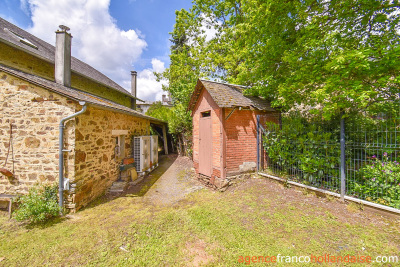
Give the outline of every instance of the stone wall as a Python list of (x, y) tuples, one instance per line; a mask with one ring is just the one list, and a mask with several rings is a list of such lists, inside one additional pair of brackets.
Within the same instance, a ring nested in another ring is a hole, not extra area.
[(76, 137), (75, 148), (75, 176), (71, 180), (71, 185), (72, 189), (68, 198), (70, 203), (69, 208), (77, 210), (102, 194), (119, 178), (119, 171), (118, 167), (122, 159), (115, 156), (116, 136), (112, 134), (112, 130), (127, 130), (128, 134), (125, 137), (125, 158), (131, 154), (131, 142), (132, 136), (149, 135), (150, 121), (129, 115), (107, 110), (104, 110), (89, 106), (88, 110), (83, 114), (76, 118), (76, 128), (75, 133)]
[[(54, 183), (58, 182), (58, 135), (59, 131), (58, 127), (61, 119), (74, 113), (76, 109), (76, 103), (61, 96), (0, 71), (0, 166), (3, 167), (6, 159), (9, 144), (10, 130), (10, 124), (12, 124), (12, 146), (14, 153), (14, 162), (15, 176), (12, 180), (0, 174), (0, 193), (19, 194), (27, 193), (30, 187), (36, 183)], [(67, 124), (65, 139), (67, 146), (74, 146), (74, 134), (73, 120)], [(71, 155), (65, 162), (67, 173), (74, 176), (73, 159)], [(12, 172), (12, 158), (11, 147), (6, 168)]]

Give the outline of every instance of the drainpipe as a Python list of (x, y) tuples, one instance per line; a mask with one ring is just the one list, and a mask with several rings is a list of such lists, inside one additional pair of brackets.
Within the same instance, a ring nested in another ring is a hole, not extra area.
[(80, 111), (62, 119), (61, 120), (59, 126), (59, 206), (63, 208), (63, 204), (64, 200), (63, 198), (64, 186), (64, 161), (63, 152), (67, 152), (63, 149), (64, 147), (64, 130), (65, 126), (64, 123), (69, 120), (85, 112), (87, 108), (86, 103), (84, 102), (79, 102), (79, 104), (83, 106), (81, 110)]

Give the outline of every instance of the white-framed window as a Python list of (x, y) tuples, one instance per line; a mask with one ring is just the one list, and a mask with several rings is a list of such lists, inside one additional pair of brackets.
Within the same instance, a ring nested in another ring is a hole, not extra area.
[(115, 151), (115, 156), (118, 158), (123, 158), (125, 154), (125, 137), (124, 135), (120, 135), (115, 138), (116, 142)]
[(124, 158), (125, 156), (125, 136), (128, 135), (128, 131), (126, 130), (113, 130), (112, 133), (113, 136), (115, 136), (115, 157), (118, 159)]

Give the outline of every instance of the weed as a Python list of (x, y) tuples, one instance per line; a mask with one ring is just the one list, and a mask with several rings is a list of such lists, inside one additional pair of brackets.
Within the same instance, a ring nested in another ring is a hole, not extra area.
[(58, 204), (58, 189), (57, 185), (44, 185), (40, 186), (38, 185), (31, 188), (28, 194), (18, 198), (17, 203), (19, 207), (14, 213), (16, 221), (26, 221), (32, 224), (42, 223), (47, 221), (52, 218), (59, 216), (61, 210)]

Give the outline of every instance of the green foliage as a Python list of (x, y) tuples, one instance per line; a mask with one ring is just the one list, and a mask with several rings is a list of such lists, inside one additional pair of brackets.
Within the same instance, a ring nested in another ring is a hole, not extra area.
[(168, 126), (169, 132), (172, 136), (175, 142), (178, 146), (179, 152), (185, 155), (191, 156), (192, 154), (191, 136), (192, 124), (190, 113), (185, 106), (181, 103), (177, 103), (174, 107), (170, 108), (164, 106), (159, 102), (155, 102), (149, 109), (146, 113), (148, 115), (168, 122)]
[(168, 85), (162, 88), (170, 93), (175, 103), (180, 103), (187, 107), (192, 93), (196, 84), (198, 78), (203, 77), (201, 73), (200, 66), (201, 59), (197, 57), (201, 55), (195, 53), (196, 45), (192, 37), (196, 35), (197, 29), (196, 31), (197, 20), (193, 14), (183, 9), (176, 12), (176, 23), (172, 32), (170, 33), (172, 38), (170, 41), (172, 42), (170, 58), (171, 64), (163, 73), (156, 73), (158, 80), (164, 79), (168, 80)]
[(270, 160), (270, 164), (276, 164), (281, 172), (292, 175), (291, 180), (300, 180), (309, 184), (320, 187), (330, 187), (330, 184), (337, 182), (334, 177), (338, 177), (337, 169), (339, 164), (340, 149), (338, 139), (338, 133), (334, 131), (323, 131), (321, 124), (314, 120), (308, 122), (299, 117), (287, 117), (281, 129), (278, 124), (270, 123), (267, 124), (266, 133), (263, 138), (263, 142), (265, 150)]
[[(341, 184), (339, 171), (340, 161), (339, 120), (323, 121), (316, 116), (312, 117), (307, 117), (296, 114), (284, 113), (282, 117), (282, 127), (273, 123), (268, 123), (263, 141), (268, 158), (268, 171), (285, 178), (338, 192)], [(397, 208), (400, 208), (400, 165), (397, 145), (400, 141), (397, 131), (399, 123), (399, 111), (388, 114), (357, 114), (345, 119), (346, 139), (346, 195), (353, 196), (377, 203)], [(384, 154), (380, 157), (376, 157), (379, 151)]]
[(392, 206), (396, 208), (400, 208), (400, 164), (396, 161), (390, 161), (386, 152), (383, 155), (382, 159), (380, 159), (373, 154), (371, 161), (358, 171), (362, 176), (361, 181), (355, 182), (355, 190), (358, 194), (368, 196), (367, 200), (376, 202), (382, 204)]
[(334, 117), (344, 111), (348, 113), (374, 109), (395, 98), (400, 91), (400, 65), (396, 60), (400, 55), (400, 40), (399, 35), (400, 15), (398, 1), (387, 0), (355, 1), (346, 0), (318, 1), (313, 0), (297, 1), (251, 0), (247, 1), (207, 0), (195, 0), (190, 11), (182, 10), (177, 12), (175, 28), (171, 34), (173, 43), (171, 50), (171, 67), (162, 75), (170, 81), (168, 89), (177, 100), (186, 105), (198, 77), (213, 78), (253, 87), (246, 92), (255, 95), (260, 95), (272, 100), (273, 105), (287, 110), (294, 106), (301, 104), (311, 106), (319, 105), (325, 118)]
[(162, 105), (161, 101), (157, 101), (153, 103), (146, 112), (146, 115), (152, 116), (152, 117), (168, 122), (170, 118), (171, 120), (171, 116), (173, 116), (173, 110), (170, 108), (166, 106)]
[(400, 55), (398, 29), (400, 14), (394, 12), (399, 10), (398, 5), (392, 1), (373, 0), (369, 1), (347, 1), (337, 0), (320, 3), (314, 0), (298, 1), (269, 1), (253, 0), (242, 6), (244, 13), (249, 14), (245, 22), (240, 25), (240, 33), (247, 38), (241, 42), (247, 49), (243, 50), (245, 55), (238, 81), (255, 83), (254, 93), (273, 98), (275, 105), (288, 108), (298, 104), (315, 105), (320, 103), (326, 119), (344, 110), (348, 113), (367, 109), (376, 104), (389, 99), (394, 99), (399, 92), (399, 74), (400, 66), (392, 60)]
[(58, 205), (58, 185), (44, 185), (42, 186), (35, 186), (30, 189), (28, 194), (20, 197), (18, 201), (19, 208), (15, 212), (15, 219), (18, 221), (26, 221), (33, 224), (37, 223), (41, 223), (46, 221), (52, 218), (60, 215), (61, 209)]
[(155, 102), (149, 109), (145, 114), (162, 120), (168, 122), (169, 132), (172, 134), (178, 134), (183, 133), (190, 132), (192, 126), (190, 112), (186, 110), (186, 108), (180, 103), (171, 108), (162, 105), (161, 102)]

